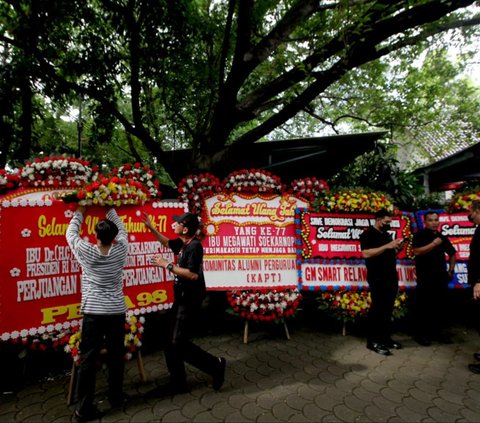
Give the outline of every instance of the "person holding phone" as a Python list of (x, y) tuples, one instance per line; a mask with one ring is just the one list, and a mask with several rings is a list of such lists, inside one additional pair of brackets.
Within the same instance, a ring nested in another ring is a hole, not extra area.
[(367, 277), (371, 298), (371, 303), (368, 315), (368, 325), (367, 348), (379, 354), (386, 355), (391, 355), (390, 348), (401, 349), (401, 344), (391, 339), (391, 322), (394, 303), (398, 289), (398, 276), (396, 266), (396, 254), (402, 250), (404, 243), (404, 239), (393, 239), (389, 232), (392, 220), (392, 214), (388, 211), (383, 209), (376, 212), (374, 225), (365, 230), (360, 236), (360, 241), (362, 253), (367, 269)]

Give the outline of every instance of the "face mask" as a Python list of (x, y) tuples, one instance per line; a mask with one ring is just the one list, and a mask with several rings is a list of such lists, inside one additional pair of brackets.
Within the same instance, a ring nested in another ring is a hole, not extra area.
[(382, 230), (385, 232), (389, 230), (390, 230), (391, 226), (391, 225), (387, 223), (382, 225)]

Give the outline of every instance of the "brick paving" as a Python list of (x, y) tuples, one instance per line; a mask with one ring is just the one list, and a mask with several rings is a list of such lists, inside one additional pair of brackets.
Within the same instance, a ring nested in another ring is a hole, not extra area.
[[(165, 398), (147, 399), (143, 394), (167, 381), (167, 373), (161, 348), (143, 357), (147, 381), (141, 382), (135, 360), (127, 363), (125, 383), (125, 390), (132, 398), (122, 410), (109, 410), (105, 396), (105, 375), (100, 371), (97, 377), (97, 397), (99, 408), (106, 412), (100, 422), (371, 422), (480, 422), (480, 375), (471, 374), (466, 365), (472, 361), (472, 353), (480, 349), (480, 336), (476, 330), (463, 327), (453, 327), (454, 344), (420, 347), (407, 334), (397, 333), (395, 337), (405, 347), (387, 358), (365, 349), (365, 338), (353, 335), (343, 336), (339, 333), (327, 333), (300, 325), (290, 328), (291, 339), (287, 341), (282, 332), (251, 328), (248, 345), (243, 343), (243, 332), (212, 334), (198, 338), (198, 343), (212, 353), (227, 357), (226, 383), (219, 392), (213, 391), (209, 377), (192, 368), (188, 367), (190, 393)], [(69, 378), (66, 374), (52, 379), (28, 384), (16, 392), (0, 396), (0, 422), (71, 422), (72, 406), (66, 406)]]

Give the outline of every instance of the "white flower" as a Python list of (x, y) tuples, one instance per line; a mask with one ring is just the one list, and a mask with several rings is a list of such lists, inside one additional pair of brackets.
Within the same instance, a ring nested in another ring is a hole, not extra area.
[(31, 230), (27, 229), (29, 228), (25, 228), (21, 231), (21, 235), (23, 238), (27, 238), (31, 236)]
[(10, 270), (10, 275), (13, 277), (17, 277), (19, 276), (21, 272), (20, 269), (19, 269), (15, 267)]

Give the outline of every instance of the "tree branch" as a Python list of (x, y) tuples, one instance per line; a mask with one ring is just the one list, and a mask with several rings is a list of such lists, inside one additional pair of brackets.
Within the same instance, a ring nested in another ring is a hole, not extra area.
[[(357, 27), (357, 36), (351, 27), (350, 44), (346, 45), (345, 52), (330, 69), (310, 74), (317, 79), (307, 87), (300, 95), (296, 97), (279, 112), (265, 121), (260, 125), (240, 137), (235, 141), (241, 144), (248, 144), (264, 136), (291, 118), (303, 108), (305, 104), (309, 103), (329, 86), (337, 81), (351, 69), (379, 58), (401, 47), (414, 44), (425, 37), (425, 33), (420, 35), (401, 40), (391, 48), (386, 47), (376, 50), (375, 47), (392, 36), (423, 24), (432, 22), (452, 11), (471, 4), (473, 0), (459, 0), (453, 3), (440, 0), (434, 0), (422, 5), (408, 9), (387, 19), (382, 18), (376, 23), (370, 23), (368, 30), (359, 31)], [(267, 87), (273, 91), (283, 92), (288, 87), (293, 86), (294, 82), (286, 76), (283, 76)], [(297, 68), (288, 75), (298, 82), (305, 78), (306, 72)], [(311, 56), (302, 63), (319, 63), (319, 58), (323, 56), (317, 51), (315, 55)], [(330, 54), (340, 47), (338, 39), (329, 43)], [(446, 30), (444, 27), (438, 26), (428, 31), (429, 36)], [(252, 112), (252, 107), (261, 105), (260, 96), (250, 106), (249, 112)], [(262, 102), (271, 97), (272, 91), (267, 95), (263, 95)], [(461, 25), (466, 21), (458, 20), (455, 25)], [(448, 24), (453, 26), (453, 21)], [(470, 18), (467, 22), (473, 22)]]

